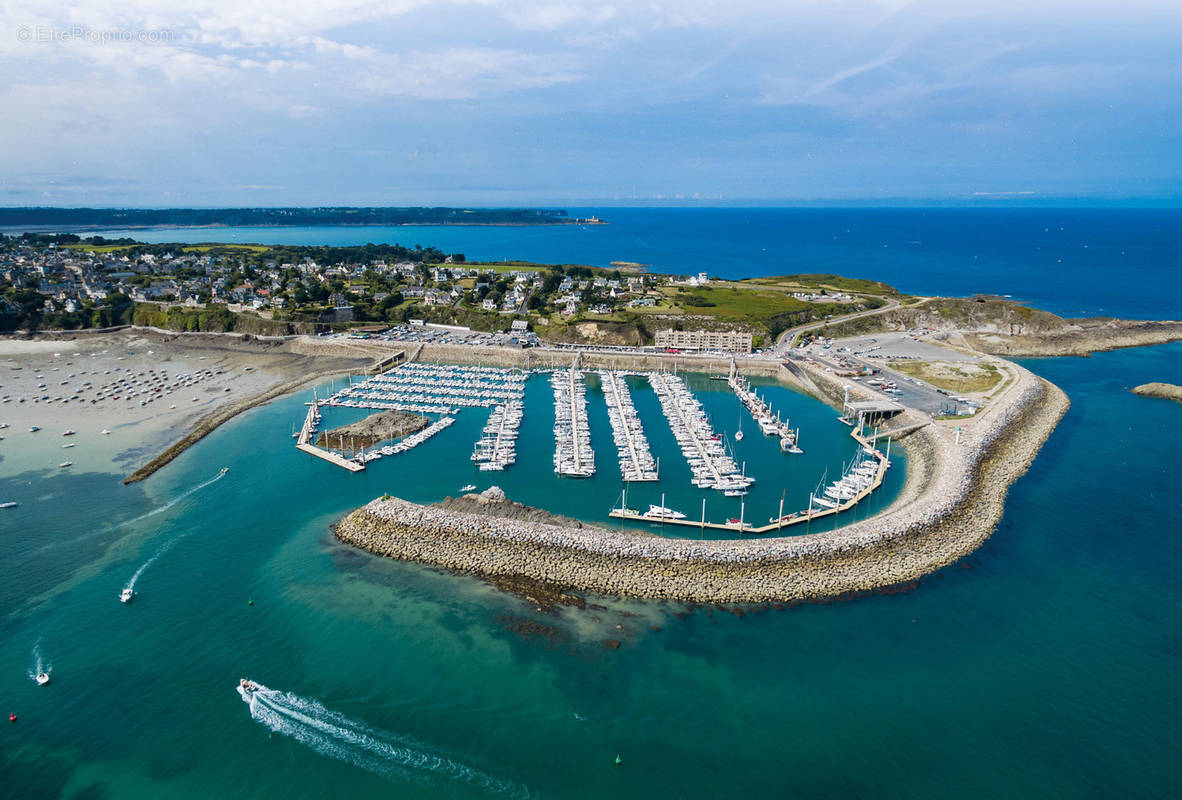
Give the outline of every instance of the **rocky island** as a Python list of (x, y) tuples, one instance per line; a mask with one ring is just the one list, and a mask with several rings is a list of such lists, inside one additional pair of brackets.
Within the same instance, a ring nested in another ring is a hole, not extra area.
[(342, 440), (349, 444), (350, 449), (368, 448), (380, 442), (396, 439), (413, 433), (426, 427), (429, 421), (423, 416), (396, 410), (388, 410), (373, 414), (359, 421), (348, 424), (329, 431), (320, 432), (315, 444), (320, 447), (332, 447)]
[(1131, 391), (1135, 394), (1150, 397), (1173, 400), (1177, 402), (1182, 402), (1182, 386), (1160, 382), (1151, 382), (1134, 387)]

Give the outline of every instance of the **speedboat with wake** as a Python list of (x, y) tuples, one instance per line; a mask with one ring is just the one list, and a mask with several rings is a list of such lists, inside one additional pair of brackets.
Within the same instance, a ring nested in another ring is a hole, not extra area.
[(35, 676), (35, 680), (37, 684), (41, 686), (46, 685), (50, 681), (50, 677), (48, 673), (44, 672), (40, 672)]
[(250, 703), (255, 695), (261, 688), (259, 685), (248, 679), (241, 678), (237, 690), (245, 703)]
[(132, 600), (136, 593), (129, 587), (122, 588), (119, 599), (123, 603), (128, 603)]
[(461, 487), (461, 491), (466, 492), (470, 492), (476, 490), (478, 486), (471, 484)]

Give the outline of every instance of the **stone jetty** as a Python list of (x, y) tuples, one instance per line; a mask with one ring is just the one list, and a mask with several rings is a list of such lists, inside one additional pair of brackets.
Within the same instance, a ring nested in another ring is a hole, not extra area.
[[(806, 535), (740, 540), (698, 540), (666, 538), (640, 532), (551, 524), (416, 504), (392, 497), (382, 497), (349, 514), (334, 527), (339, 540), (376, 554), (493, 578), (519, 576), (560, 586), (606, 594), (705, 603), (775, 602), (834, 596), (913, 581), (972, 552), (996, 527), (1009, 485), (1025, 471), (1069, 405), (1064, 392), (1015, 364), (1016, 381), (957, 436), (954, 426), (930, 425), (905, 438), (909, 474), (902, 495), (880, 515), (831, 531)], [(494, 492), (486, 502), (505, 502)]]

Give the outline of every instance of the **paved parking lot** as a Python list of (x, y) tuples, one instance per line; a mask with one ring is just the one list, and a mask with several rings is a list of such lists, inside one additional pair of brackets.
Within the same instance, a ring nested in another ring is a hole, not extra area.
[(919, 340), (905, 332), (888, 332), (868, 336), (834, 340), (830, 349), (845, 354), (878, 360), (883, 359), (900, 359), (934, 361), (962, 361), (973, 362), (980, 361), (977, 357), (942, 347), (930, 340)]

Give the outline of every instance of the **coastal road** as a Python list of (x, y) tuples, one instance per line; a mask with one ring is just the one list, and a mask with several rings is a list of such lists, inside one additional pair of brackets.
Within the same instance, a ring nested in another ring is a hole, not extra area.
[[(778, 338), (774, 348), (778, 353), (783, 353), (790, 349), (791, 344), (799, 334), (855, 319), (881, 314), (899, 308), (902, 304), (896, 299), (887, 297), (887, 305), (882, 307), (839, 316), (825, 320), (806, 324), (787, 329)], [(919, 302), (926, 302), (927, 298), (922, 298)]]

